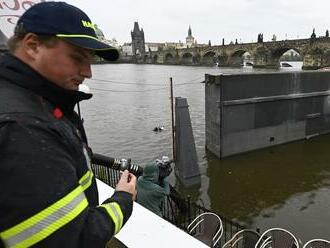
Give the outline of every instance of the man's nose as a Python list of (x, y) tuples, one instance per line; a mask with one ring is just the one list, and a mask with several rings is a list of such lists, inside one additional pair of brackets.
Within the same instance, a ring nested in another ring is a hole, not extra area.
[(91, 66), (90, 62), (85, 62), (87, 63), (83, 63), (81, 67), (80, 72), (81, 76), (83, 76), (85, 78), (91, 78), (92, 76)]

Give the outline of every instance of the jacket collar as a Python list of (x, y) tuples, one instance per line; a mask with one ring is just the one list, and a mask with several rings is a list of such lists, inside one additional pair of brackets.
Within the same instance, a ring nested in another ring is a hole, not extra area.
[[(87, 94), (79, 91), (69, 90), (64, 89), (60, 87), (48, 80), (36, 71), (22, 61), (16, 57), (10, 54), (5, 54), (1, 59), (0, 63), (0, 67), (2, 71), (0, 71), (0, 77), (6, 78), (8, 80), (12, 83), (24, 88), (30, 90), (36, 94), (43, 97), (54, 105), (60, 107), (63, 111), (68, 113), (72, 112), (75, 105), (77, 103), (80, 101), (90, 99), (92, 96), (92, 94)], [(2, 73), (4, 71), (7, 73)]]

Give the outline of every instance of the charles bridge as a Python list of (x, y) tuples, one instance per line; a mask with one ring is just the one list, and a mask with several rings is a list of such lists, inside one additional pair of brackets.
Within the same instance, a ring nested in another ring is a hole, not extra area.
[(147, 52), (142, 56), (136, 58), (138, 63), (164, 64), (177, 65), (213, 65), (217, 64), (220, 66), (241, 66), (243, 54), (247, 52), (251, 55), (251, 61), (254, 67), (265, 68), (278, 68), (280, 65), (280, 57), (286, 52), (291, 49), (299, 53), (303, 60), (303, 69), (317, 69), (330, 66), (330, 37), (322, 37), (320, 38), (300, 39), (252, 43), (234, 44), (215, 46), (209, 46), (180, 49), (172, 49), (154, 52)]

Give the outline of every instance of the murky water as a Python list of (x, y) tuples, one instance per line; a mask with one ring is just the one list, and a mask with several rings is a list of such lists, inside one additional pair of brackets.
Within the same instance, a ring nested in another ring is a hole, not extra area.
[[(82, 104), (81, 108), (90, 143), (94, 151), (118, 158), (129, 157), (138, 164), (144, 164), (163, 155), (171, 155), (171, 128), (169, 92), (169, 77), (173, 78), (175, 96), (187, 97), (188, 101), (202, 178), (201, 187), (186, 189), (177, 183), (175, 178), (172, 174), (170, 180), (183, 194), (189, 194), (201, 204), (249, 226), (264, 228), (279, 226), (289, 229), (304, 241), (313, 238), (330, 238), (330, 154), (329, 150), (330, 136), (324, 136), (227, 158), (220, 161), (205, 151), (204, 84), (199, 83), (204, 80), (204, 73), (216, 74), (224, 73), (257, 72), (250, 67), (238, 68), (224, 68), (119, 64), (117, 65), (93, 65), (93, 80), (86, 81), (94, 95), (91, 100)], [(165, 130), (159, 133), (153, 133), (153, 127), (164, 124)], [(282, 70), (300, 70), (295, 67)]]

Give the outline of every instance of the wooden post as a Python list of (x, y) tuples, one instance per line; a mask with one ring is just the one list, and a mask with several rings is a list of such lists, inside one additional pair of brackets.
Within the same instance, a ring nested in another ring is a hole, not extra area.
[(175, 130), (174, 115), (174, 111), (173, 94), (173, 84), (172, 77), (170, 77), (170, 93), (171, 109), (171, 114), (172, 130), (172, 152), (174, 163), (176, 160), (175, 143)]

